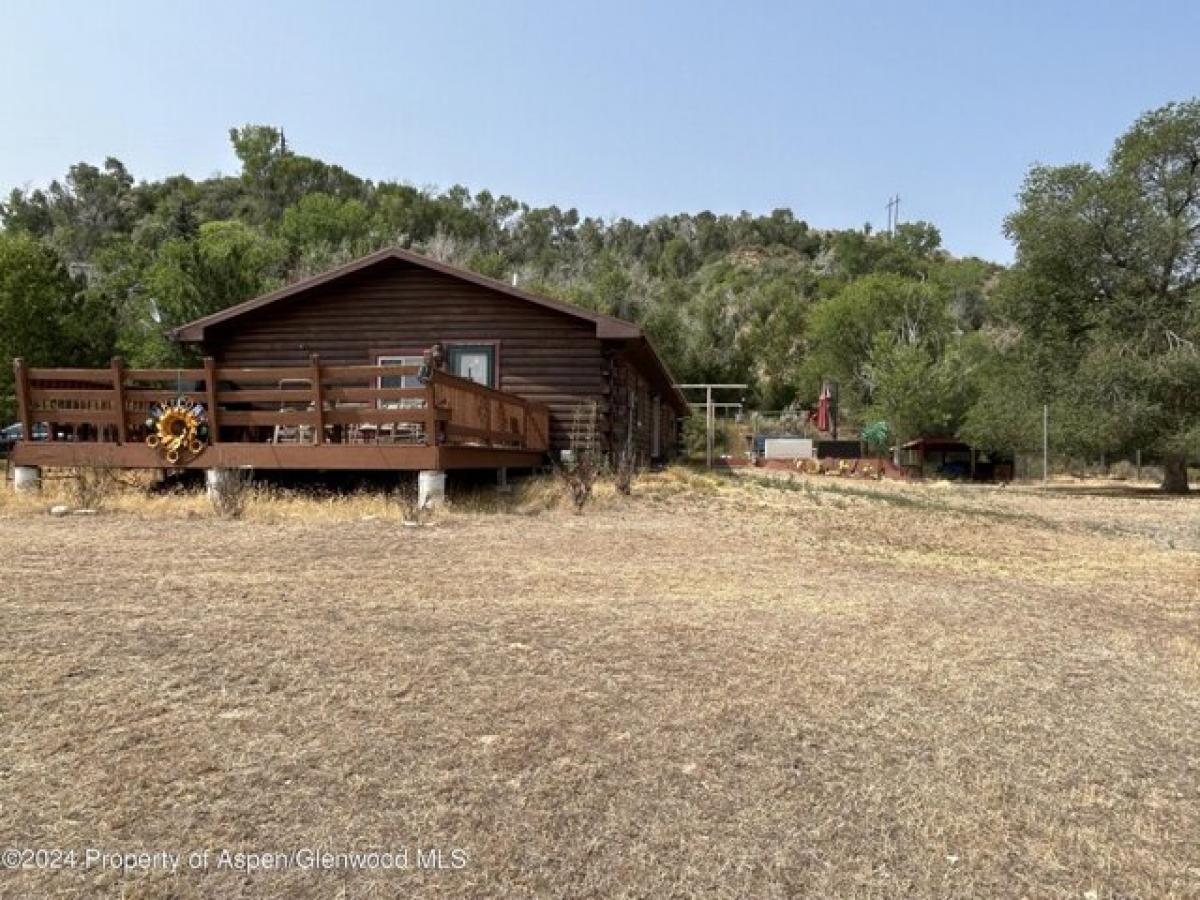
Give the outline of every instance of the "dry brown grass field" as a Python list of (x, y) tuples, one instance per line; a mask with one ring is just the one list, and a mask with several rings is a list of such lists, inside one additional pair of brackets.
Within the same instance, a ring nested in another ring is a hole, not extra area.
[[(0, 500), (0, 844), (18, 848), (184, 853), (179, 872), (104, 867), (0, 870), (2, 897), (279, 897), (1156, 898), (1200, 896), (1200, 498), (1160, 499), (1153, 491), (1076, 485), (994, 488), (697, 475), (675, 470), (641, 479), (629, 499), (605, 490), (582, 516), (553, 506), (548, 487), (528, 487), (496, 502), (460, 502), (416, 527), (405, 527), (400, 506), (384, 497), (255, 499), (241, 521), (215, 519), (199, 496), (116, 496), (95, 516), (48, 517), (49, 496)], [(219, 868), (220, 851), (286, 854), (311, 847), (335, 853), (408, 848), (408, 869), (357, 871), (346, 858), (323, 868)], [(442, 849), (443, 870), (417, 866), (416, 850)], [(189, 870), (186, 854), (208, 850), (208, 866)]]

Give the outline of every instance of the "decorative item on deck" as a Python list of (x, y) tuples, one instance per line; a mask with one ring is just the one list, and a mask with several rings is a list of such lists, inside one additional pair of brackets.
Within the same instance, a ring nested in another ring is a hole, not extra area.
[(147, 446), (159, 449), (169, 463), (178, 463), (183, 456), (195, 457), (204, 449), (209, 436), (206, 411), (204, 406), (185, 395), (180, 395), (171, 400), (153, 405), (145, 424), (150, 432), (146, 439)]

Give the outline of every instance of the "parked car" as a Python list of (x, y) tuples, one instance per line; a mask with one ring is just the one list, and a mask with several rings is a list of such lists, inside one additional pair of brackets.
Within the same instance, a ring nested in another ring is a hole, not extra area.
[[(23, 433), (23, 427), (21, 423), (14, 423), (0, 430), (0, 455), (7, 455), (17, 441), (22, 439)], [(47, 425), (38, 423), (33, 426), (33, 440), (46, 440), (48, 435)]]

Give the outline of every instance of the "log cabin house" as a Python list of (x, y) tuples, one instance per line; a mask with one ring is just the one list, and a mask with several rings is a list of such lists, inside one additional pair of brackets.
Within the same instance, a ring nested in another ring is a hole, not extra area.
[[(109, 369), (37, 369), (16, 361), (18, 407), (26, 436), (45, 423), (50, 440), (20, 440), (12, 451), (12, 465), (25, 467), (86, 465), (163, 468), (386, 469), (434, 470), (539, 466), (551, 455), (588, 442), (605, 454), (629, 449), (641, 464), (670, 456), (677, 443), (677, 423), (689, 408), (652, 344), (637, 325), (560, 302), (401, 249), (387, 249), (184, 325), (170, 333), (172, 339), (196, 351), (204, 364), (188, 369), (126, 369), (118, 358)], [(164, 422), (164, 416), (187, 417), (163, 411), (183, 395), (194, 417), (190, 425)]]

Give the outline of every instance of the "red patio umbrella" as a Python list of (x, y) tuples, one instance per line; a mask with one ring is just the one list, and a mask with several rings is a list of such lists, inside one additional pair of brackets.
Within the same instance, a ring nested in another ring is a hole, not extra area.
[(828, 383), (822, 385), (822, 389), (819, 397), (817, 413), (817, 430), (823, 432), (828, 432), (830, 429), (830, 418), (831, 394)]

